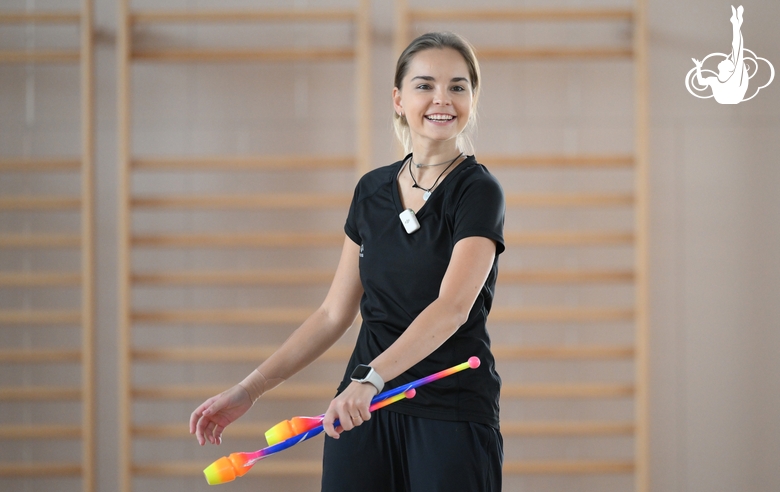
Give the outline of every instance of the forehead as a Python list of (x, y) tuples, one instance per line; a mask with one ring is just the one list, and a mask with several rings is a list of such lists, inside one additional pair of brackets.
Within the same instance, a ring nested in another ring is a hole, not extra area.
[(434, 48), (422, 51), (414, 55), (409, 64), (409, 67), (405, 79), (409, 80), (413, 77), (418, 76), (430, 76), (447, 79), (458, 77), (463, 77), (470, 81), (468, 65), (462, 55), (457, 51), (451, 48)]

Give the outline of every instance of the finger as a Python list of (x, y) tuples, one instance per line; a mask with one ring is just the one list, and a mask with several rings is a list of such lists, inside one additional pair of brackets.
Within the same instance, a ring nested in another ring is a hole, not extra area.
[(212, 420), (209, 419), (207, 424), (204, 430), (204, 434), (206, 438), (211, 444), (215, 444), (214, 431), (215, 426), (216, 428), (216, 423)]
[(333, 424), (336, 419), (335, 411), (333, 408), (333, 403), (332, 401), (324, 416), (322, 423), (324, 431), (327, 435), (337, 440), (340, 432), (335, 428)]
[(222, 434), (225, 428), (224, 426), (217, 424), (214, 429), (215, 444), (219, 445), (220, 443), (221, 445), (222, 438)]
[(204, 419), (201, 417), (196, 425), (196, 430), (195, 435), (198, 442), (201, 447), (205, 444), (205, 438), (203, 432), (203, 426), (200, 421)]
[(343, 417), (339, 417), (340, 424), (344, 431), (350, 431), (355, 427), (355, 423), (351, 416), (348, 412), (345, 412)]
[(337, 439), (339, 438), (339, 433), (337, 429), (333, 425), (334, 419), (326, 417), (323, 421), (323, 428), (325, 433), (330, 437)]
[(190, 434), (194, 434), (196, 430), (196, 426), (198, 421), (200, 417), (200, 413), (196, 409), (191, 415), (189, 421), (189, 432)]
[(195, 433), (197, 423), (202, 416), (204, 410), (210, 406), (213, 400), (213, 397), (207, 400), (195, 409), (192, 413), (190, 417), (189, 424), (189, 429), (191, 434)]
[[(209, 416), (204, 414), (198, 422), (196, 430), (196, 435), (200, 436), (199, 442), (202, 439), (207, 439), (211, 443), (210, 437), (210, 433), (213, 428), (215, 424), (213, 420)], [(201, 445), (205, 444), (201, 441)]]

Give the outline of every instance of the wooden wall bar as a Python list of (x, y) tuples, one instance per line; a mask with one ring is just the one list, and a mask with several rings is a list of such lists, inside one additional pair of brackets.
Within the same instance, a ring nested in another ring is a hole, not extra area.
[(57, 97), (78, 99), (81, 141), (80, 156), (0, 155), (0, 175), (42, 180), (51, 173), (77, 175), (80, 182), (79, 195), (45, 194), (13, 194), (0, 197), (0, 211), (9, 214), (32, 213), (56, 217), (63, 213), (79, 213), (79, 230), (71, 233), (32, 232), (0, 235), (0, 249), (28, 254), (43, 248), (46, 252), (79, 250), (80, 271), (51, 271), (19, 265), (16, 269), (0, 272), (0, 288), (27, 292), (32, 299), (47, 290), (79, 288), (80, 307), (0, 309), (0, 330), (73, 331), (71, 348), (35, 346), (0, 348), (0, 363), (31, 370), (37, 366), (44, 371), (47, 379), (58, 379), (57, 375), (65, 366), (80, 366), (80, 381), (71, 383), (6, 386), (0, 388), (0, 403), (15, 402), (32, 408), (41, 406), (36, 413), (46, 413), (43, 407), (74, 401), (80, 403), (79, 423), (65, 424), (40, 421), (40, 416), (24, 423), (0, 424), (0, 441), (20, 441), (33, 446), (63, 440), (73, 443), (71, 451), (58, 462), (25, 461), (0, 463), (0, 477), (32, 479), (43, 477), (75, 477), (81, 480), (81, 490), (88, 492), (95, 490), (94, 415), (95, 402), (94, 329), (95, 298), (94, 283), (94, 103), (94, 37), (92, 0), (82, 0), (80, 11), (0, 11), (0, 29), (8, 25), (35, 25), (40, 32), (53, 25), (74, 25), (79, 29), (78, 49), (65, 51), (43, 48), (21, 51), (0, 49), (0, 64), (28, 67), (44, 64), (73, 65), (79, 68), (79, 90), (75, 93), (63, 93)]
[[(119, 187), (120, 289), (119, 349), (120, 371), (120, 491), (131, 492), (139, 479), (164, 481), (166, 477), (200, 478), (209, 461), (154, 459), (155, 450), (174, 445), (184, 449), (198, 448), (181, 429), (183, 422), (151, 422), (133, 408), (142, 405), (184, 404), (192, 411), (198, 403), (235, 383), (239, 372), (219, 383), (165, 383), (144, 380), (138, 375), (151, 365), (203, 371), (218, 364), (240, 364), (249, 370), (268, 356), (274, 345), (255, 343), (211, 344), (141, 345), (133, 339), (151, 326), (166, 340), (166, 331), (186, 326), (213, 334), (228, 327), (286, 333), (312, 313), (312, 306), (303, 304), (268, 307), (228, 307), (172, 306), (150, 308), (139, 305), (139, 292), (152, 289), (163, 294), (172, 289), (226, 290), (263, 288), (290, 289), (292, 300), (307, 289), (328, 287), (334, 271), (311, 267), (221, 268), (207, 264), (156, 268), (135, 259), (141, 256), (201, 250), (230, 255), (237, 266), (253, 252), (266, 256), (287, 248), (305, 255), (338, 251), (345, 238), (342, 229), (296, 230), (252, 230), (249, 226), (237, 232), (187, 230), (183, 232), (148, 232), (133, 225), (139, 215), (154, 216), (169, 213), (218, 213), (228, 216), (244, 212), (313, 213), (330, 210), (347, 213), (352, 191), (335, 190), (323, 184), (313, 191), (233, 192), (182, 193), (145, 190), (134, 182), (143, 176), (172, 175), (183, 181), (200, 172), (238, 181), (243, 176), (271, 177), (296, 173), (347, 174), (352, 182), (370, 167), (371, 106), (370, 101), (371, 45), (369, 0), (356, 0), (354, 9), (300, 9), (172, 10), (161, 4), (158, 10), (134, 10), (129, 0), (120, 1), (118, 55), (120, 183)], [(353, 64), (353, 72), (345, 71), (341, 82), (354, 100), (354, 134), (340, 144), (341, 154), (307, 154), (294, 147), (288, 153), (268, 152), (247, 155), (157, 154), (133, 146), (133, 109), (146, 95), (132, 87), (139, 67), (150, 70), (221, 64), (279, 67), (289, 63), (296, 67), (323, 67), (332, 62)], [(223, 26), (331, 26), (335, 29), (345, 29), (352, 41), (342, 46), (262, 46), (218, 48), (207, 40), (199, 46), (162, 47), (136, 39), (145, 28)], [(266, 398), (274, 402), (327, 401), (334, 386), (304, 382), (285, 384)], [(272, 468), (252, 473), (255, 478), (308, 476), (320, 474), (317, 461), (296, 461), (280, 456)], [(236, 430), (261, 436), (263, 424), (240, 422), (229, 432), (236, 436)], [(348, 359), (348, 350), (337, 346), (321, 359), (325, 364)], [(138, 453), (141, 446), (153, 454)]]

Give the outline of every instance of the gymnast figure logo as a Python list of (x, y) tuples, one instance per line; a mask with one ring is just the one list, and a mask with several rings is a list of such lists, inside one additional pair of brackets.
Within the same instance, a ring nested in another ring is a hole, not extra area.
[[(750, 50), (745, 48), (741, 31), (744, 8), (740, 5), (736, 10), (731, 6), (733, 15), (730, 19), (733, 28), (732, 49), (731, 54), (713, 53), (709, 55), (702, 60), (692, 59), (696, 66), (688, 72), (685, 79), (686, 87), (692, 95), (704, 99), (712, 97), (720, 104), (735, 104), (752, 99), (763, 88), (769, 85), (774, 77), (774, 68), (769, 61), (758, 56)], [(765, 84), (757, 87), (750, 97), (745, 98), (750, 81), (758, 72), (759, 64), (758, 60), (765, 62), (769, 69), (769, 79)], [(702, 69), (702, 65), (711, 57), (720, 57), (724, 58), (717, 65), (718, 71), (717, 75), (713, 70)], [(712, 90), (711, 94), (704, 96), (695, 93), (694, 91), (706, 93), (708, 86)], [(711, 74), (716, 76), (703, 77), (702, 72)], [(746, 56), (746, 52), (753, 56)]]

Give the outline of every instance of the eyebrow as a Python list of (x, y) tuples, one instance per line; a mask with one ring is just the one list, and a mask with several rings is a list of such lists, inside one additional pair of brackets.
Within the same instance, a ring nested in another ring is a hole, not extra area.
[[(420, 75), (412, 78), (411, 81), (413, 81), (417, 79), (419, 79), (427, 81), (435, 81), (435, 77), (429, 76)], [(450, 82), (464, 82), (468, 83), (469, 82), (468, 78), (464, 77), (455, 77), (450, 80)]]

